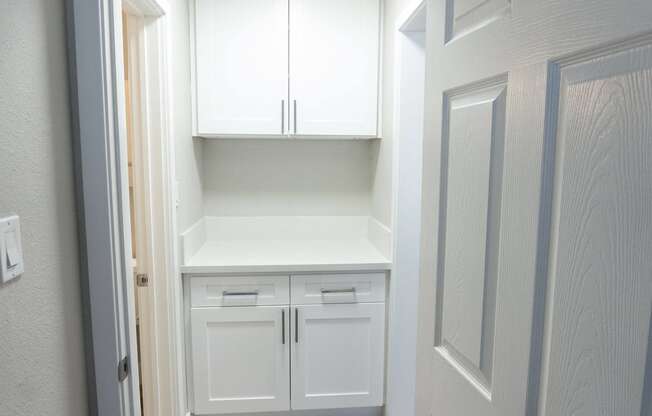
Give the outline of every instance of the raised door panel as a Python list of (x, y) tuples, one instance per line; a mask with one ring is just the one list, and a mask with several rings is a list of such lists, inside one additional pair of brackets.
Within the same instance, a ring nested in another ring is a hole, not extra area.
[(292, 408), (297, 410), (308, 409), (324, 409), (383, 406), (384, 368), (384, 321), (385, 311), (384, 304), (369, 304), (318, 305), (298, 307), (293, 310), (292, 361)]
[(578, 62), (561, 63), (551, 240), (544, 371), (540, 415), (545, 416), (573, 414), (638, 416), (650, 414), (652, 402), (651, 318), (652, 304), (652, 47), (648, 45), (623, 50), (622, 45), (592, 58), (581, 56)]
[(442, 255), (441, 268), (438, 278), (440, 311), (437, 317), (436, 330), (436, 343), (442, 356), (480, 387), (483, 392), (489, 395), (493, 361), (494, 321), (496, 302), (498, 247), (504, 135), (506, 87), (503, 79), (498, 79), (490, 86), (473, 86), (463, 91), (457, 91), (447, 94), (447, 168), (442, 195), (445, 206), (441, 216), (445, 222), (440, 232)]
[(290, 0), (290, 86), (292, 130), (298, 136), (346, 136), (375, 137), (377, 133), (379, 66), (380, 0)]
[(260, 307), (199, 308), (191, 310), (192, 359), (194, 402), (194, 414), (205, 414), (280, 411), (289, 409), (290, 368), (289, 345), (289, 308), (281, 307), (258, 306)]
[(283, 118), (287, 113), (288, 75), (288, 0), (195, 0), (195, 69), (196, 127), (198, 135), (281, 135), (287, 124)]

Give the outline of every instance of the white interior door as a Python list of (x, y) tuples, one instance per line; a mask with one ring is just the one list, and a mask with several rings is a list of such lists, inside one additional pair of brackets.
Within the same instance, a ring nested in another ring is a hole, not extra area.
[(195, 0), (195, 41), (196, 115), (197, 135), (281, 135), (287, 127), (285, 120), (288, 94), (288, 0)]
[(294, 134), (302, 136), (348, 136), (375, 137), (377, 132), (380, 19), (380, 0), (290, 0), (290, 68), (291, 128)]
[(384, 370), (384, 323), (385, 309), (382, 303), (368, 304), (331, 304), (295, 307), (293, 312), (292, 321), (292, 406), (293, 410), (314, 409), (326, 409), (381, 406), (383, 402)]
[(290, 410), (290, 401), (289, 312), (287, 307), (258, 306), (251, 307), (195, 308), (191, 310), (192, 361), (194, 400), (194, 414), (260, 412)]
[(602, 415), (636, 416), (652, 414), (652, 210), (652, 3), (645, 1), (435, 0), (430, 0), (428, 23), (428, 66), (422, 207), (423, 211), (417, 414), (449, 416)]

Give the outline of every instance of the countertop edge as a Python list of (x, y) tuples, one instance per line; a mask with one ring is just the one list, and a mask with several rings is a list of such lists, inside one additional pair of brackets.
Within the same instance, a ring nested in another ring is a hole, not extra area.
[(343, 272), (366, 271), (390, 271), (392, 268), (392, 262), (388, 262), (343, 264), (319, 264), (265, 265), (182, 265), (179, 272), (183, 275), (218, 274), (233, 273), (278, 273), (285, 272), (292, 273), (303, 272), (307, 273), (316, 272)]

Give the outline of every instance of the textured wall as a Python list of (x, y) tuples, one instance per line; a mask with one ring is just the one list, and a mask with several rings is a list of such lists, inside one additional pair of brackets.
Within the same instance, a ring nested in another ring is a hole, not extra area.
[(190, 38), (188, 0), (169, 0), (171, 23), (171, 40), (172, 50), (169, 56), (172, 61), (172, 99), (173, 111), (171, 120), (173, 134), (176, 141), (175, 152), (175, 165), (179, 204), (177, 212), (178, 217), (178, 231), (181, 233), (203, 216), (202, 187), (202, 140), (192, 138), (192, 116), (190, 70)]
[(0, 287), (0, 416), (74, 416), (87, 414), (84, 360), (73, 179), (72, 145), (70, 132), (65, 39), (64, 0), (1, 0), (0, 5), (0, 190), (0, 214), (15, 212), (21, 216), (26, 272), (19, 280)]

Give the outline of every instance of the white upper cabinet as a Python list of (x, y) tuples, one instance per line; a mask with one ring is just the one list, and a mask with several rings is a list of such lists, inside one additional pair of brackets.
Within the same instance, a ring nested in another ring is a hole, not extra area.
[(297, 135), (356, 136), (377, 136), (379, 61), (380, 0), (290, 0), (290, 96), (292, 107), (292, 132)]
[(203, 137), (238, 136), (323, 136), (361, 138), (377, 137), (379, 81), (380, 0), (194, 0), (194, 135)]
[(195, 135), (279, 135), (283, 133), (286, 110), (282, 108), (288, 97), (288, 0), (195, 0), (195, 63)]

